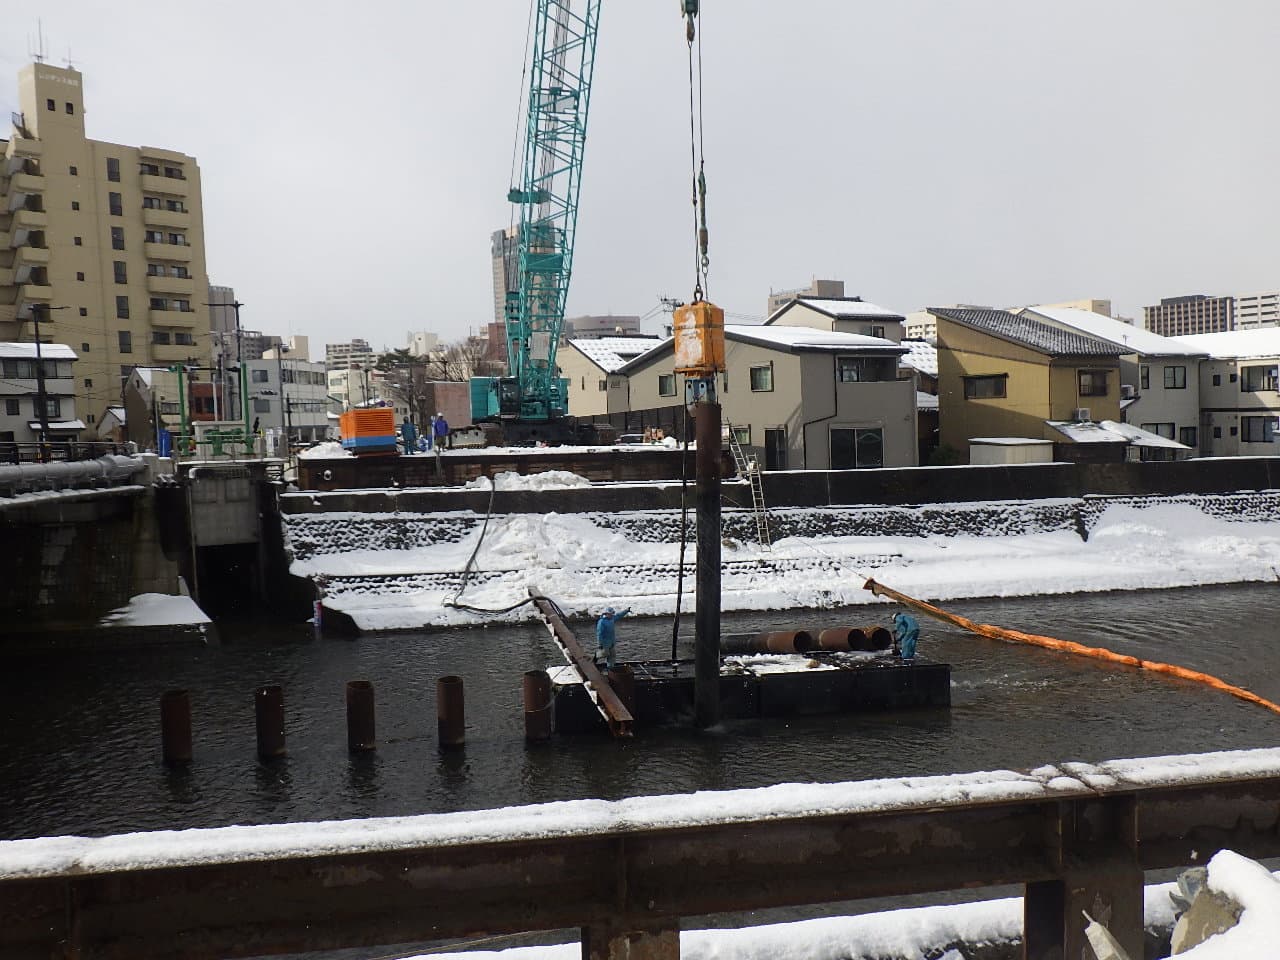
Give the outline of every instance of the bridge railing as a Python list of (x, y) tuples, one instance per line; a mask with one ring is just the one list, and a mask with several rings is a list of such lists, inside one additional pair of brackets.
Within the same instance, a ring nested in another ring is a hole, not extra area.
[(6, 957), (215, 958), (399, 944), (581, 927), (586, 958), (678, 958), (681, 917), (1009, 884), (1024, 884), (1024, 956), (1032, 960), (1086, 956), (1083, 911), (1109, 918), (1109, 928), (1132, 956), (1141, 956), (1144, 870), (1202, 864), (1221, 848), (1258, 858), (1280, 855), (1280, 749), (1042, 767), (1028, 774), (1009, 771), (834, 784), (788, 784), (758, 789), (544, 805), (391, 819), (243, 827), (92, 838), (54, 838), (0, 842), (0, 954)]

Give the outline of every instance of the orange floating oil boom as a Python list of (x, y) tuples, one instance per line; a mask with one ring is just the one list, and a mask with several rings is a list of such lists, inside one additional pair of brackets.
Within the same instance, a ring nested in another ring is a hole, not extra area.
[(875, 595), (887, 597), (923, 614), (988, 638), (1028, 644), (1048, 649), (1110, 662), (1177, 677), (1201, 683), (1279, 714), (1280, 705), (1211, 675), (1175, 665), (1146, 660), (1098, 647), (1091, 647), (1075, 642), (1003, 628), (975, 622), (889, 588), (869, 578), (863, 586)]

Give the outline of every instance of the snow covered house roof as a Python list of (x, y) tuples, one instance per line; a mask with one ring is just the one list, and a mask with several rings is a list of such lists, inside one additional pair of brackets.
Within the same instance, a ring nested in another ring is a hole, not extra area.
[(937, 395), (928, 393), (921, 391), (916, 391), (916, 403), (917, 409), (929, 410), (927, 409), (937, 410), (939, 407), (939, 399)]
[(1107, 420), (1095, 422), (1091, 421), (1068, 422), (1064, 421), (1045, 421), (1048, 425), (1075, 443), (1087, 444), (1102, 443), (1123, 443), (1136, 446), (1165, 448), (1180, 450), (1191, 450), (1189, 446), (1141, 429), (1133, 425)]
[[(11, 359), (36, 359), (36, 344), (23, 342), (0, 342), (0, 357)], [(42, 359), (63, 359), (78, 360), (78, 355), (66, 344), (42, 343), (40, 352)]]
[(604, 337), (602, 338), (574, 338), (567, 341), (584, 356), (606, 373), (616, 372), (629, 361), (645, 353), (664, 342), (660, 337)]
[[(81, 430), (85, 429), (85, 423), (79, 419), (71, 420), (49, 420), (46, 427), (51, 431), (76, 430)], [(37, 430), (41, 428), (40, 420), (34, 420), (27, 423), (30, 430)]]
[(1280, 327), (1261, 327), (1253, 329), (1230, 331), (1206, 334), (1188, 335), (1169, 338), (1187, 345), (1193, 349), (1217, 359), (1268, 359), (1280, 357)]
[(1206, 352), (1191, 345), (1103, 315), (1082, 309), (1034, 306), (1023, 309), (1034, 315), (1123, 347), (1128, 348), (1128, 352), (1148, 356), (1204, 356)]
[(836, 319), (851, 318), (867, 319), (872, 318), (906, 322), (903, 314), (864, 301), (859, 298), (823, 298), (799, 297), (786, 303), (767, 319), (764, 324), (771, 324), (779, 316), (797, 304), (802, 304)]
[(937, 349), (935, 345), (923, 340), (905, 339), (900, 344), (908, 349), (908, 353), (900, 359), (900, 363), (929, 376), (936, 377), (938, 373), (937, 358)]
[(1049, 356), (1081, 356), (1118, 357), (1133, 351), (1084, 333), (1065, 330), (1030, 316), (1015, 314), (1008, 311), (984, 308), (929, 308), (928, 312), (940, 318), (952, 321), (1001, 339), (1027, 347)]
[(883, 338), (803, 327), (748, 325), (725, 325), (726, 339), (758, 344), (784, 350), (788, 352), (852, 352), (902, 355), (908, 351), (894, 341)]

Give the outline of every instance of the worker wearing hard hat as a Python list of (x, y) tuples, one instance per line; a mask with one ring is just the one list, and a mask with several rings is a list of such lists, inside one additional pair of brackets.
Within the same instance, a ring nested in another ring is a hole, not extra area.
[(615, 666), (616, 642), (616, 632), (615, 627), (616, 621), (630, 614), (630, 607), (618, 613), (611, 605), (604, 612), (598, 620), (596, 628), (597, 650), (594, 658), (597, 662), (602, 654), (605, 656), (608, 670), (613, 670)]

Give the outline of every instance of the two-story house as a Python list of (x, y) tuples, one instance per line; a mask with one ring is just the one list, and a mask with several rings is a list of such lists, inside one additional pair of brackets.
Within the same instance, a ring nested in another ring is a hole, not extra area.
[(786, 303), (765, 320), (765, 326), (796, 326), (827, 331), (863, 335), (899, 342), (904, 338), (906, 316), (862, 300), (860, 297), (836, 298), (800, 297)]
[[(899, 375), (899, 360), (908, 351), (891, 339), (798, 326), (775, 325), (725, 325), (725, 372), (719, 387), (724, 420), (731, 425), (741, 445), (758, 458), (764, 469), (843, 469), (914, 465), (918, 463), (914, 379)], [(683, 404), (683, 387), (675, 373), (672, 341), (637, 357), (608, 378), (610, 395), (617, 389), (631, 411)]]
[(1209, 356), (1200, 365), (1200, 451), (1204, 456), (1280, 456), (1280, 361), (1280, 327), (1261, 327), (1250, 329), (1171, 338)]
[[(74, 440), (86, 426), (76, 415), (73, 364), (79, 358), (68, 345), (48, 343), (40, 344), (40, 361), (36, 357), (36, 344), (28, 342), (0, 342), (0, 442), (33, 442), (41, 439), (41, 429), (46, 430), (45, 439), (56, 442)], [(38, 372), (43, 375), (44, 414), (42, 419), (40, 407), (40, 385)]]
[[(1108, 341), (1129, 351), (1120, 360), (1120, 392), (1123, 421), (1169, 440), (1174, 440), (1194, 450), (1199, 447), (1200, 399), (1199, 364), (1208, 354), (1176, 338), (1166, 337), (1100, 314), (1082, 309), (1037, 306), (1018, 311), (1064, 329), (1073, 330)], [(1173, 456), (1174, 448), (1149, 447), (1142, 450), (1142, 459), (1167, 459)]]
[[(969, 438), (1010, 437), (1053, 440), (1059, 449), (1071, 446), (1049, 422), (1120, 421), (1120, 358), (1130, 351), (1102, 339), (1056, 326), (1032, 316), (985, 308), (929, 308), (937, 323), (940, 444), (969, 460)], [(1078, 451), (1068, 449), (1054, 456), (1089, 460), (1098, 454), (1092, 445), (1081, 445)]]
[(608, 336), (596, 338), (573, 338), (562, 342), (557, 351), (556, 360), (560, 375), (568, 381), (567, 399), (569, 415), (583, 417), (614, 412), (625, 409), (619, 396), (611, 406), (607, 375), (619, 370), (629, 361), (655, 347), (662, 341), (659, 337), (630, 337)]

